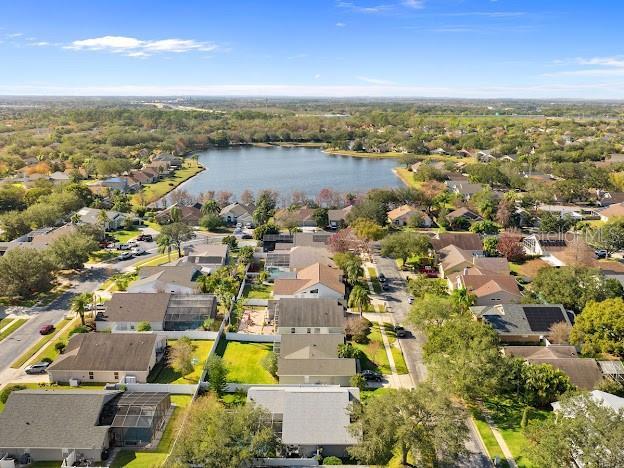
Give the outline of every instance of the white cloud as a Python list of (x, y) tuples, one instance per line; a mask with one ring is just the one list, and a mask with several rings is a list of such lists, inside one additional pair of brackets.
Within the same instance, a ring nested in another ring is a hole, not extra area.
[(341, 28), (346, 26), (346, 24), (342, 22), (338, 22), (334, 25), (337, 27), (340, 27)]
[(424, 8), (425, 4), (425, 0), (405, 0), (401, 3), (405, 6), (409, 8), (416, 9), (420, 9)]
[(23, 33), (19, 33), (19, 32), (17, 33), (13, 33), (7, 34), (7, 37), (11, 38), (15, 38), (23, 36)]
[(107, 51), (113, 53), (120, 53), (132, 57), (147, 57), (154, 54), (161, 53), (182, 53), (195, 51), (210, 52), (217, 49), (217, 45), (209, 42), (201, 42), (193, 40), (172, 38), (173, 39), (153, 40), (141, 40), (133, 37), (117, 36), (104, 36), (100, 37), (74, 41), (70, 44), (63, 47), (67, 49), (78, 50)]
[(395, 83), (394, 82), (387, 80), (374, 78), (363, 76), (357, 76), (356, 78), (361, 81), (372, 84), (379, 85), (392, 85)]
[(484, 11), (478, 11), (474, 12), (464, 12), (446, 13), (441, 16), (457, 17), (461, 17), (474, 16), (478, 17), (501, 18), (508, 18), (524, 16), (526, 15), (526, 12), (520, 11), (494, 11), (490, 12)]
[(49, 42), (45, 41), (41, 41), (37, 42), (34, 42), (30, 44), (33, 46), (39, 46), (37, 47), (49, 46), (50, 44)]
[(321, 75), (317, 73), (317, 74), (314, 75), (314, 79), (320, 79), (321, 77)]
[(384, 12), (392, 9), (392, 5), (385, 4), (381, 4), (369, 6), (365, 6), (359, 5), (353, 2), (337, 1), (337, 7), (346, 9), (350, 10), (354, 12), (361, 13), (374, 14)]
[(624, 76), (624, 56), (603, 56), (601, 57), (595, 57), (585, 58), (581, 57), (571, 60), (566, 60), (558, 59), (553, 62), (554, 65), (577, 65), (590, 67), (592, 68), (578, 68), (570, 70), (564, 70), (556, 71), (544, 74), (546, 76), (555, 77), (553, 76), (603, 77)]

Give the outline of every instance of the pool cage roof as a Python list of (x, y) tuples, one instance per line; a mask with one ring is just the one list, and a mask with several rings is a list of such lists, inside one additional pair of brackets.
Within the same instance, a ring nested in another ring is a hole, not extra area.
[(116, 412), (111, 425), (113, 428), (148, 427), (152, 427), (154, 418), (156, 415), (156, 408), (161, 404), (169, 399), (169, 393), (143, 392), (125, 392), (116, 402)]

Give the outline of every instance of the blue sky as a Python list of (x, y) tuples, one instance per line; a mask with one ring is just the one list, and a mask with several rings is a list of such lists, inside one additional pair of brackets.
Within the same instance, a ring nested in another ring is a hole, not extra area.
[(24, 0), (0, 3), (0, 94), (113, 95), (238, 95), (355, 96), (511, 97), (624, 99), (624, 2), (613, 0), (386, 0), (370, 1), (300, 0), (278, 1), (122, 1), (118, 0), (62, 1), (40, 1)]

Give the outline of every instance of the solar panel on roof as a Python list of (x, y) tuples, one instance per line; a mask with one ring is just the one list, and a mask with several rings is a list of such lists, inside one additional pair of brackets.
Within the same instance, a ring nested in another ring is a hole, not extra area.
[(561, 239), (542, 239), (544, 240), (540, 240), (540, 242), (543, 246), (552, 247), (563, 247), (567, 246), (565, 240)]
[(559, 322), (565, 322), (565, 318), (560, 307), (548, 306), (540, 306), (538, 307), (524, 307), (523, 309), (531, 330), (535, 332), (545, 332), (549, 331), (552, 325)]

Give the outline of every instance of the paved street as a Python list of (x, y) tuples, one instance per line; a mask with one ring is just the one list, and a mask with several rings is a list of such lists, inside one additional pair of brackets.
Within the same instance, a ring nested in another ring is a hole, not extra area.
[[(421, 332), (415, 330), (406, 322), (410, 306), (407, 301), (408, 295), (404, 278), (393, 259), (380, 256), (377, 247), (372, 254), (379, 273), (383, 273), (386, 277), (389, 289), (383, 293), (392, 312), (395, 322), (404, 326), (410, 333), (410, 337), (401, 339), (401, 344), (408, 369), (415, 384), (422, 382), (426, 377), (426, 368), (423, 361), (422, 348), (425, 339)], [(470, 432), (466, 447), (470, 453), (456, 462), (454, 466), (469, 468), (479, 467), (488, 468), (492, 466), (474, 426), (469, 419), (467, 423)]]

